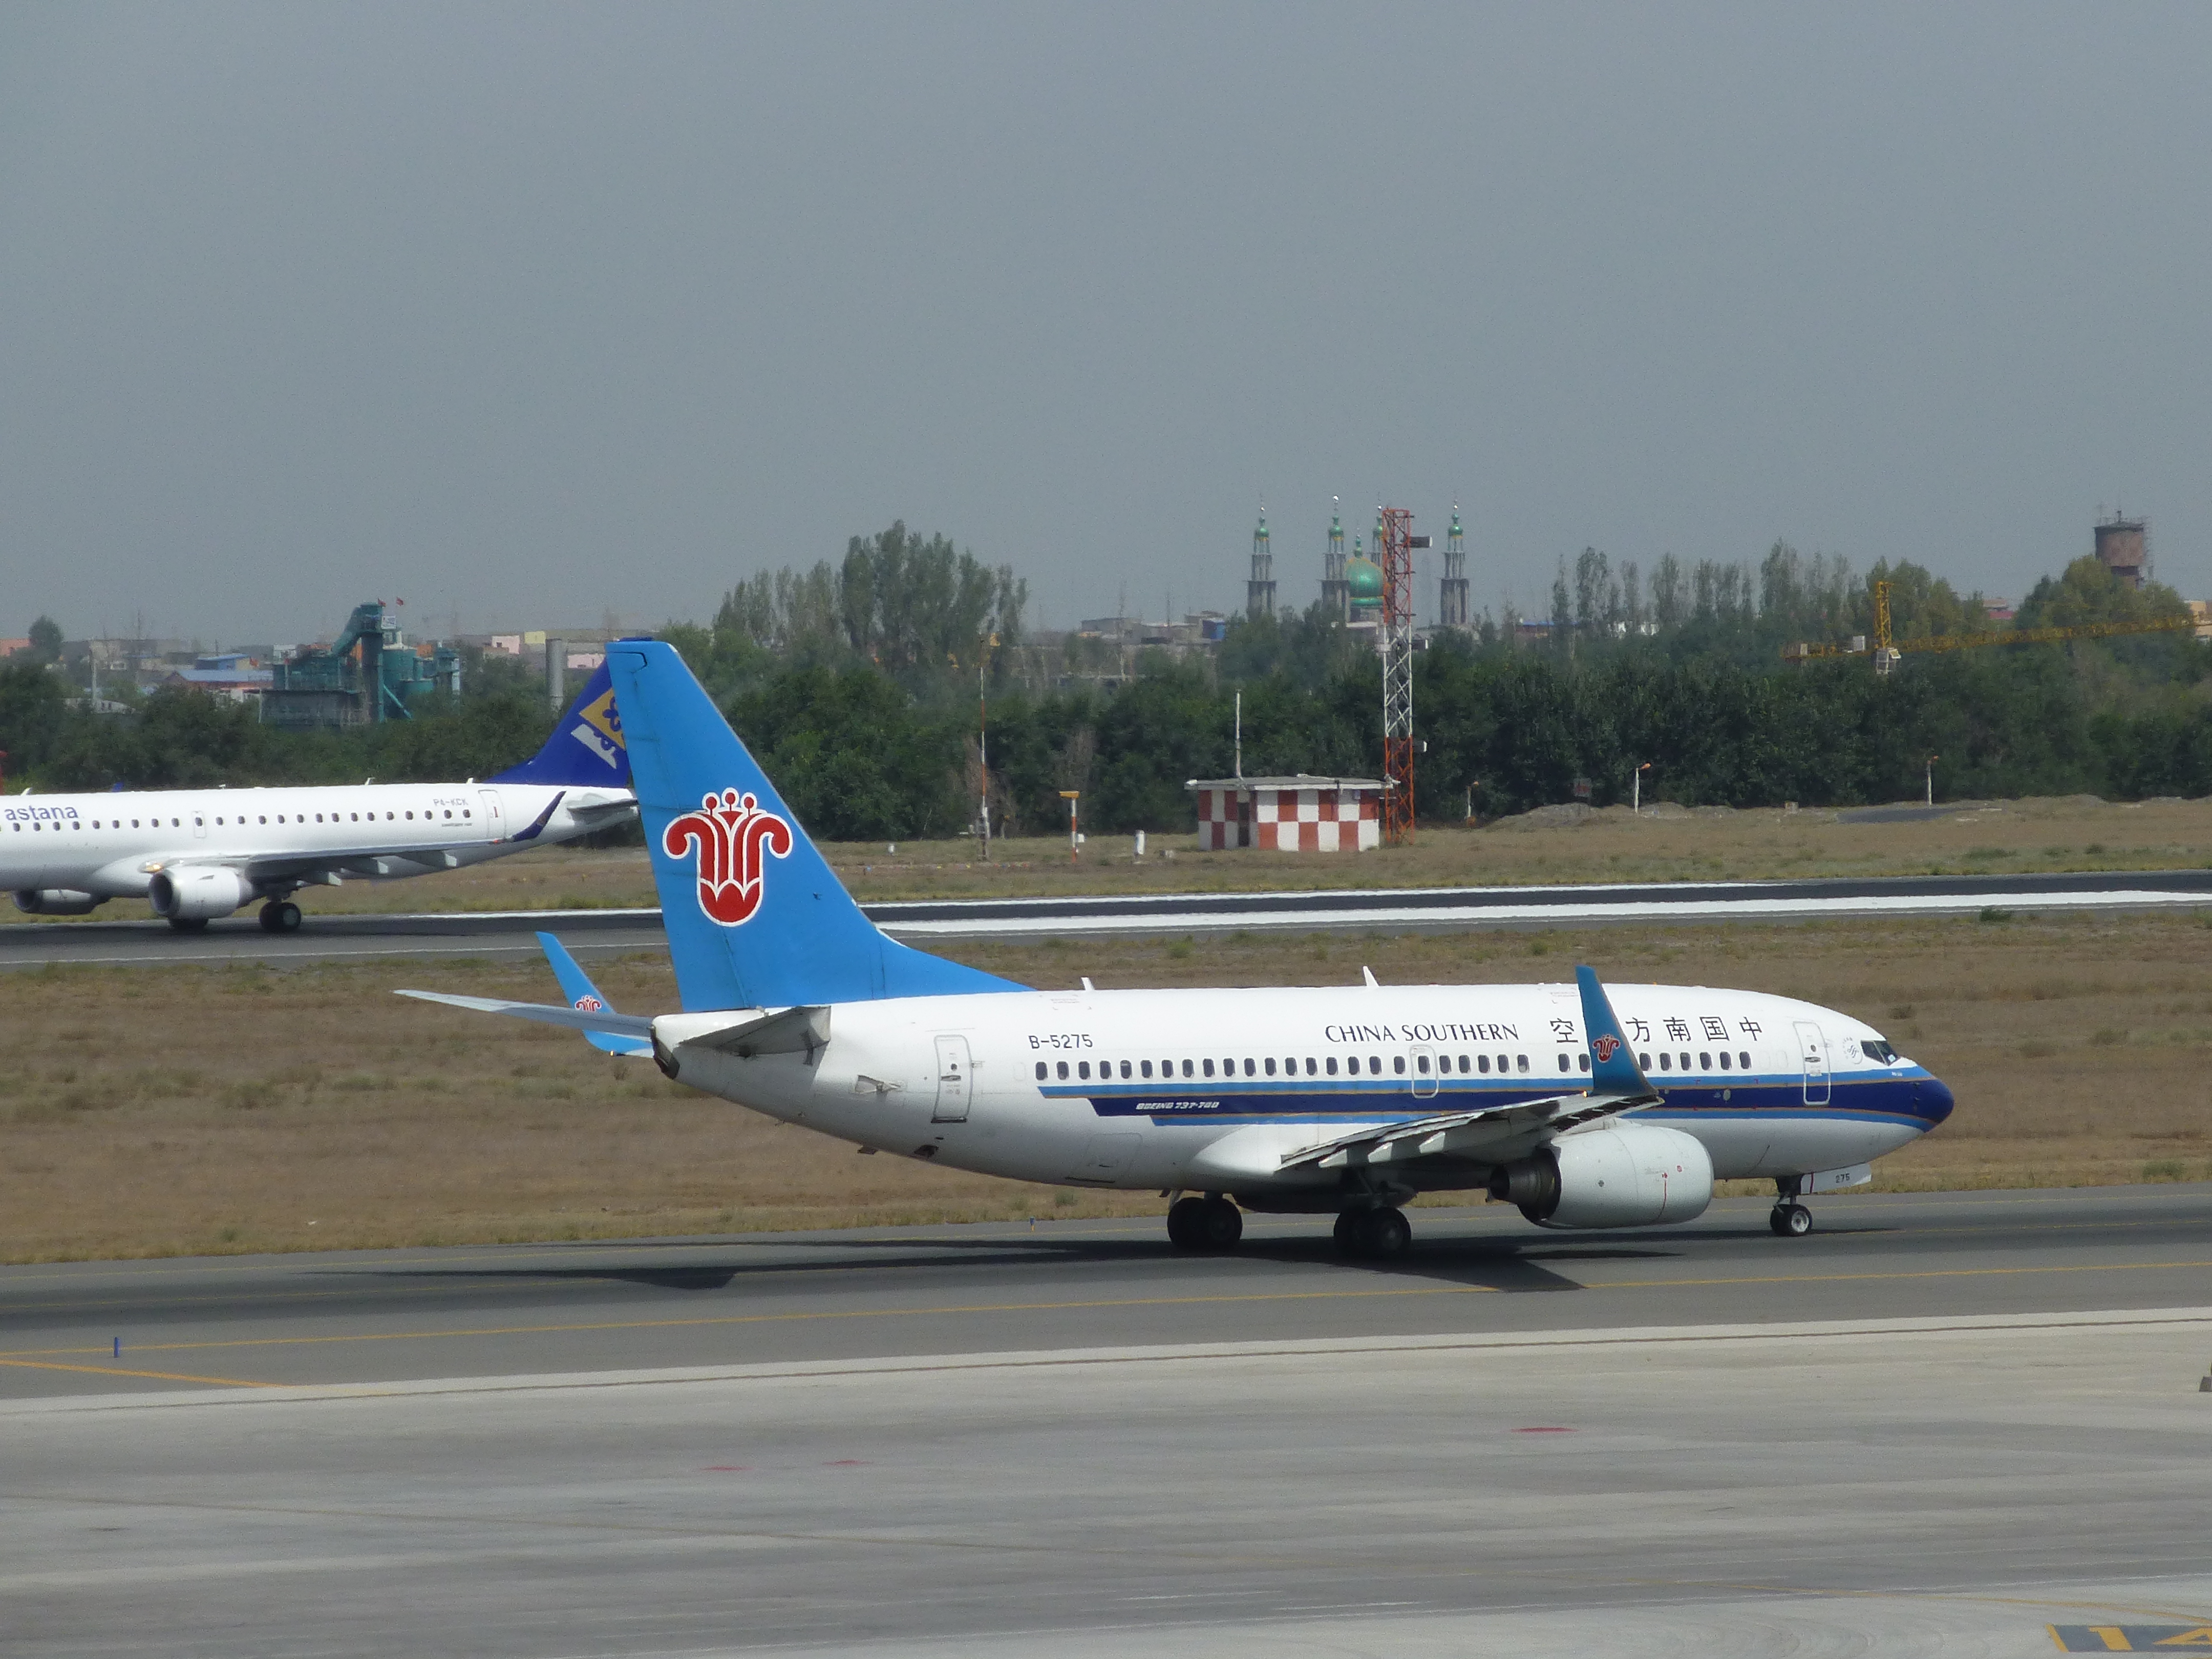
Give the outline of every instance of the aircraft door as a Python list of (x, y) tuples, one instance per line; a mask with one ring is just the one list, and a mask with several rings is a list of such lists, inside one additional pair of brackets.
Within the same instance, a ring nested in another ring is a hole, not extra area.
[(197, 805), (192, 808), (191, 817), (194, 839), (206, 840), (208, 814), (203, 806)]
[(1817, 1024), (1800, 1021), (1795, 1024), (1803, 1070), (1803, 1101), (1808, 1106), (1826, 1105), (1831, 1098), (1831, 1076), (1824, 1037)]
[(1431, 1098), (1437, 1093), (1439, 1085), (1437, 1059), (1433, 1050), (1425, 1045), (1415, 1045), (1411, 1051), (1411, 1075), (1412, 1094), (1418, 1098)]
[(483, 836), (485, 840), (495, 842), (506, 839), (506, 830), (499, 792), (493, 789), (483, 789), (479, 791), (480, 806), (483, 822)]
[(971, 1061), (968, 1041), (961, 1036), (942, 1035), (934, 1037), (937, 1067), (937, 1087), (932, 1121), (935, 1122), (965, 1121), (969, 1115)]

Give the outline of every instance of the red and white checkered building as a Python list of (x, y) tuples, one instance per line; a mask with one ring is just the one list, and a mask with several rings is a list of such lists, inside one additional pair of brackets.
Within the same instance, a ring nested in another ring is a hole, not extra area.
[(1380, 846), (1382, 784), (1378, 780), (1301, 775), (1189, 781), (1186, 787), (1196, 793), (1199, 846), (1201, 851), (1253, 848), (1285, 852), (1364, 851)]

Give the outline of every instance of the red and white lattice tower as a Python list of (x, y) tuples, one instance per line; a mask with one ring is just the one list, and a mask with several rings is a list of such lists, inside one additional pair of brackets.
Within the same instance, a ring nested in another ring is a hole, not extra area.
[(1383, 576), (1380, 641), (1382, 675), (1383, 754), (1382, 833), (1386, 845), (1410, 844), (1414, 832), (1414, 757), (1413, 664), (1414, 617), (1413, 551), (1428, 539), (1410, 534), (1412, 514), (1407, 509), (1379, 509), (1375, 559)]

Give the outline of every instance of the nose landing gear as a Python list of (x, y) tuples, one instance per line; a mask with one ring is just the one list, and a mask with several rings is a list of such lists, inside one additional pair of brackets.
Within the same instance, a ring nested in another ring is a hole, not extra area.
[(1215, 1252), (1233, 1249), (1242, 1237), (1242, 1213), (1234, 1203), (1218, 1193), (1204, 1196), (1187, 1195), (1172, 1205), (1167, 1216), (1167, 1229), (1171, 1244), (1182, 1250)]
[(1813, 1224), (1812, 1212), (1797, 1200), (1802, 1189), (1802, 1176), (1776, 1177), (1778, 1200), (1770, 1216), (1770, 1228), (1779, 1237), (1802, 1237), (1810, 1233)]

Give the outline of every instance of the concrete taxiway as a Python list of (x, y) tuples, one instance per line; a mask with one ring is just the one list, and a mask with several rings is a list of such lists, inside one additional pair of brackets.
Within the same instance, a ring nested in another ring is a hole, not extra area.
[(887, 1231), (866, 1234), (6, 1268), (0, 1282), (0, 1594), (9, 1654), (1013, 1654), (1510, 1653), (2051, 1653), (2049, 1626), (2183, 1632), (2212, 1615), (2212, 1510), (2203, 1499), (2212, 1437), (2212, 1187), (1830, 1200), (1811, 1238), (1776, 1240), (1752, 1201), (1665, 1234), (1539, 1235), (1494, 1208), (1419, 1213), (1421, 1246), (1395, 1269), (1340, 1263), (1310, 1225), (1255, 1218), (1249, 1249), (1231, 1258), (1171, 1256), (1150, 1223)]
[[(1857, 917), (1971, 915), (1990, 907), (2042, 912), (2212, 909), (2212, 870), (1742, 883), (1236, 893), (885, 902), (865, 908), (890, 934), (921, 944), (980, 939), (1140, 937), (1241, 932), (1419, 932), (1490, 927), (1785, 922)], [(646, 908), (313, 916), (297, 934), (270, 935), (248, 914), (183, 935), (155, 919), (53, 921), (0, 927), (0, 969), (59, 963), (138, 965), (536, 955), (533, 931), (556, 931), (577, 951), (609, 952), (665, 949), (658, 909)]]

